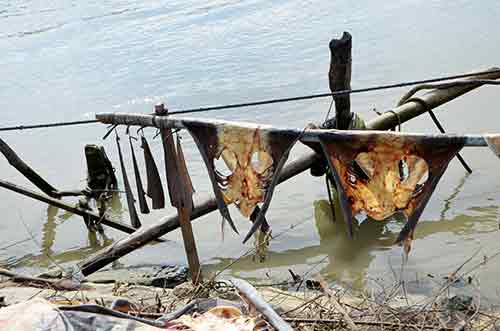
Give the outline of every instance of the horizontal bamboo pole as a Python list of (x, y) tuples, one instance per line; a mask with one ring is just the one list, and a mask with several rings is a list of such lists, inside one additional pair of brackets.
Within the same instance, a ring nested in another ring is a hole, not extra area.
[[(121, 240), (83, 261), (81, 265), (81, 270), (84, 275), (88, 275), (115, 261), (125, 255), (145, 245), (149, 242), (179, 227), (179, 221), (177, 215), (163, 218), (156, 223), (149, 227), (144, 227), (140, 229), (133, 234)], [(416, 117), (428, 111), (421, 103), (411, 101), (395, 108), (392, 112), (384, 113), (373, 120), (367, 123), (367, 129), (378, 130), (387, 130)], [(464, 94), (482, 85), (480, 84), (474, 84), (470, 86), (461, 86), (445, 89), (439, 89), (430, 91), (420, 97), (431, 109), (435, 108)], [(318, 157), (315, 153), (311, 151), (286, 165), (283, 169), (280, 176), (280, 183), (289, 179), (299, 174), (308, 169)], [(211, 197), (200, 202), (195, 202), (191, 217), (191, 221), (216, 210), (217, 206), (215, 198)], [(500, 79), (500, 74), (498, 71), (494, 73), (487, 73), (472, 77), (470, 79)], [(147, 116), (152, 122), (153, 116)], [(489, 70), (498, 70), (498, 68), (493, 68)]]
[[(259, 125), (254, 123), (204, 119), (194, 118), (175, 118), (159, 117), (152, 115), (148, 115), (124, 113), (102, 113), (96, 115), (96, 118), (106, 124), (123, 124), (144, 127), (154, 127), (162, 129), (169, 128), (185, 129), (187, 123), (208, 123), (216, 125), (226, 125), (245, 126), (258, 128), (262, 132), (280, 132), (294, 134), (300, 136), (300, 141), (310, 143), (319, 143), (321, 139), (328, 141), (342, 139), (347, 139), (353, 136), (363, 136), (380, 133), (380, 130), (352, 130), (300, 129), (281, 128), (277, 127)], [(440, 133), (440, 134), (405, 133), (395, 132), (385, 132), (386, 135), (403, 136), (410, 138), (436, 138), (435, 143), (441, 143), (446, 144), (457, 139), (464, 139), (464, 146), (485, 147), (488, 145), (482, 135), (476, 134), (461, 135)]]

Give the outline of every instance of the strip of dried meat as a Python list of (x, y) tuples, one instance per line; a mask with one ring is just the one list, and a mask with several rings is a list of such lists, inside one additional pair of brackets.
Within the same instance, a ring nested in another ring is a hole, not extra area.
[(140, 209), (142, 214), (147, 214), (150, 212), (145, 196), (146, 195), (143, 188), (142, 181), (135, 153), (132, 142), (132, 138), (129, 134), (129, 141), (131, 152), (133, 164), (135, 178), (136, 180), (136, 185), (139, 202)]
[(437, 136), (411, 135), (390, 132), (358, 131), (336, 131), (320, 135), (321, 144), (328, 161), (338, 189), (342, 208), (351, 235), (355, 215), (364, 212), (370, 217), (376, 220), (383, 220), (397, 213), (403, 213), (408, 220), (397, 238), (397, 243), (404, 245), (406, 254), (410, 249), (415, 227), (422, 212), (450, 160), (456, 155), (465, 143), (464, 138)]
[[(294, 131), (280, 131), (249, 124), (242, 125), (228, 122), (213, 123), (185, 120), (183, 123), (193, 137), (206, 164), (220, 211), (224, 219), (228, 221), (233, 229), (237, 232), (226, 205), (234, 202), (243, 216), (250, 217), (258, 204), (262, 203), (261, 210), (244, 240), (245, 243), (251, 236), (263, 223), (265, 214), (269, 206), (273, 192), (279, 178), (279, 172), (287, 160), (289, 152), (300, 135)], [(223, 160), (229, 172), (225, 174), (219, 169), (215, 162), (219, 159)]]
[(141, 146), (143, 149), (144, 158), (146, 167), (147, 181), (147, 194), (152, 200), (152, 209), (163, 209), (165, 206), (165, 197), (161, 180), (158, 169), (148, 143), (143, 135), (141, 138)]
[(141, 227), (141, 223), (137, 214), (134, 203), (135, 201), (130, 185), (126, 171), (120, 144), (119, 142), (120, 138), (116, 134), (116, 142), (119, 155), (119, 159), (122, 173), (125, 190), (127, 203), (128, 208), (130, 217), (131, 225), (135, 228)]

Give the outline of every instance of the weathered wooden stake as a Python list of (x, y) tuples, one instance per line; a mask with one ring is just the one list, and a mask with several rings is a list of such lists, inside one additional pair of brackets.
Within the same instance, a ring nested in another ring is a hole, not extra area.
[[(187, 258), (193, 284), (202, 281), (201, 269), (195, 240), (190, 219), (190, 214), (193, 206), (192, 197), (192, 186), (186, 166), (179, 140), (175, 149), (171, 129), (161, 129), (161, 133), (164, 146), (165, 160), (170, 198), (172, 205), (177, 208), (178, 214), (178, 218), (181, 229), (185, 251)], [(163, 104), (155, 105), (155, 114), (164, 116), (168, 115), (168, 111)]]
[[(344, 32), (340, 39), (332, 39), (329, 45), (331, 57), (329, 73), (329, 87), (332, 92), (352, 89), (351, 88), (351, 67), (352, 59), (351, 55), (352, 43), (352, 37), (348, 32)], [(351, 120), (350, 103), (350, 96), (347, 95), (333, 97), (335, 102), (336, 118), (337, 129), (348, 129)]]
[[(177, 215), (163, 218), (148, 228), (144, 228), (137, 231), (125, 239), (118, 242), (85, 260), (81, 265), (81, 270), (84, 275), (88, 275), (100, 269), (127, 254), (143, 246), (154, 239), (172, 231), (180, 227)], [(367, 123), (367, 129), (376, 130), (388, 130), (398, 125), (399, 121), (403, 123), (424, 113), (428, 110), (418, 102), (408, 102), (394, 109), (394, 112), (388, 112), (381, 115), (372, 120)], [(459, 86), (446, 89), (441, 89), (433, 90), (421, 96), (431, 109), (435, 108), (472, 90), (482, 85), (478, 83), (467, 86)], [(284, 167), (280, 175), (280, 179), (279, 183), (283, 182), (297, 175), (310, 168), (313, 162), (317, 161), (318, 157), (313, 151), (304, 154), (302, 157), (292, 161)], [(190, 217), (191, 221), (216, 210), (217, 210), (217, 204), (214, 197), (210, 197), (195, 204)], [(469, 79), (500, 79), (500, 74), (497, 72), (490, 73), (485, 72)], [(498, 70), (498, 68), (491, 68), (491, 70)]]

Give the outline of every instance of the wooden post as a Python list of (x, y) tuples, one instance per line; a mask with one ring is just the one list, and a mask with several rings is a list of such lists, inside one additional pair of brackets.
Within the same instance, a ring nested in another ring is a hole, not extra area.
[[(165, 164), (167, 171), (167, 176), (170, 199), (173, 206), (177, 208), (179, 222), (181, 229), (185, 251), (192, 280), (195, 285), (202, 281), (201, 269), (195, 240), (190, 219), (190, 214), (193, 206), (192, 199), (192, 188), (179, 140), (176, 149), (174, 145), (171, 129), (161, 129), (161, 132), (165, 155)], [(168, 111), (162, 103), (155, 106), (155, 114), (163, 116), (168, 115)], [(172, 163), (169, 166), (168, 162)]]
[[(180, 226), (179, 220), (177, 216), (170, 216), (162, 219), (148, 228), (144, 228), (137, 231), (129, 237), (114, 244), (106, 248), (82, 262), (81, 269), (83, 275), (88, 275), (100, 269), (127, 254), (143, 246), (152, 240), (172, 231), (176, 229)], [(428, 110), (418, 102), (408, 102), (394, 109), (394, 112), (388, 112), (381, 115), (372, 120), (367, 123), (367, 129), (374, 130), (388, 130), (398, 125), (399, 120), (403, 123), (424, 113)], [(464, 94), (482, 85), (480, 84), (476, 84), (469, 86), (459, 86), (447, 89), (440, 89), (431, 91), (420, 97), (432, 108), (435, 108)], [(284, 167), (280, 175), (279, 183), (283, 182), (307, 170), (318, 158), (317, 154), (311, 151), (292, 161)], [(217, 210), (217, 204), (214, 197), (210, 197), (194, 204), (193, 211), (190, 216), (191, 221), (196, 219), (213, 211)], [(497, 72), (491, 73), (485, 72), (469, 79), (500, 79), (500, 74)], [(491, 70), (498, 70), (498, 68), (491, 68)]]
[[(348, 32), (344, 32), (340, 39), (332, 39), (329, 45), (331, 57), (329, 73), (329, 87), (332, 92), (351, 89), (351, 65), (352, 59), (351, 55), (352, 43), (352, 37)], [(351, 120), (350, 103), (350, 97), (347, 93), (347, 95), (333, 97), (335, 102), (336, 118), (337, 129), (348, 129)]]

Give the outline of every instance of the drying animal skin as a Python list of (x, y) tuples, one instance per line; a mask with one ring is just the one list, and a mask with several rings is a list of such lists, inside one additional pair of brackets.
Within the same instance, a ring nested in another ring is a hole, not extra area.
[(146, 166), (147, 182), (147, 194), (152, 200), (152, 209), (163, 209), (165, 206), (165, 201), (163, 187), (159, 173), (158, 169), (148, 143), (145, 137), (141, 135), (141, 146), (143, 149), (144, 158), (144, 162)]
[[(291, 131), (276, 131), (269, 128), (255, 125), (238, 125), (226, 123), (216, 124), (193, 121), (184, 121), (184, 125), (189, 131), (193, 137), (207, 166), (209, 175), (213, 186), (219, 209), (223, 217), (228, 220), (233, 229), (237, 232), (227, 209), (227, 204), (234, 203), (244, 217), (249, 217), (259, 203), (263, 204), (250, 233), (245, 237), (245, 242), (256, 231), (263, 222), (265, 213), (269, 205), (274, 188), (277, 183), (280, 171), (286, 161), (290, 150), (298, 138), (298, 133)], [(222, 158), (230, 173), (225, 175), (217, 168), (215, 161)]]
[(148, 214), (150, 211), (148, 207), (147, 202), (145, 197), (146, 193), (145, 193), (143, 188), (142, 181), (138, 165), (133, 146), (132, 141), (132, 137), (133, 136), (129, 135), (129, 143), (131, 151), (134, 173), (136, 181), (136, 185), (139, 203), (140, 209), (142, 214)]
[(490, 149), (496, 156), (500, 158), (500, 134), (484, 134), (483, 136), (488, 145), (488, 146)]
[(464, 139), (456, 137), (413, 135), (386, 132), (354, 131), (343, 131), (324, 134), (320, 136), (321, 145), (327, 158), (338, 189), (342, 208), (345, 218), (348, 223), (349, 234), (352, 235), (352, 227), (353, 217), (363, 211), (370, 217), (376, 220), (384, 220), (397, 213), (402, 213), (407, 217), (407, 222), (398, 237), (397, 243), (403, 244), (407, 254), (410, 249), (415, 227), (424, 208), (449, 162), (459, 151), (464, 146)]
[(216, 330), (247, 331), (261, 331), (270, 330), (269, 326), (262, 318), (245, 316), (238, 308), (229, 306), (218, 306), (202, 314), (184, 315), (177, 319), (169, 322), (165, 326), (166, 330), (172, 331), (177, 330), (201, 331)]
[(118, 134), (116, 134), (116, 142), (119, 155), (119, 159), (122, 173), (125, 190), (127, 202), (127, 206), (128, 206), (131, 224), (134, 228), (138, 228), (142, 226), (138, 216), (134, 203), (135, 201), (130, 185), (126, 171), (120, 144)]

